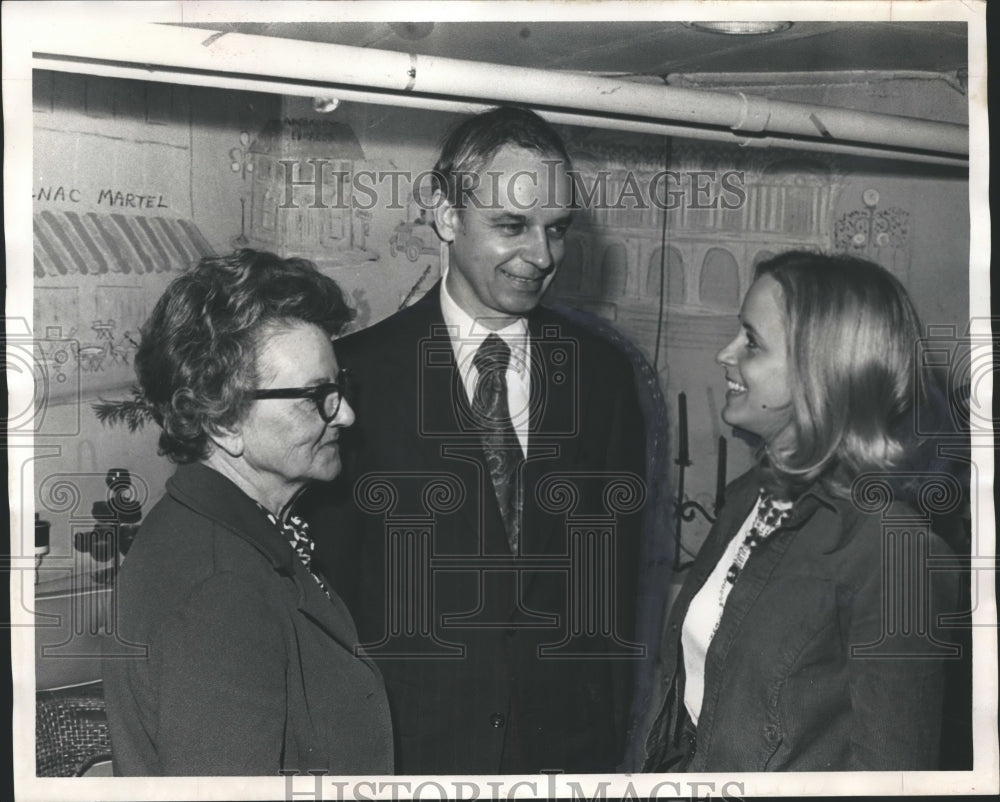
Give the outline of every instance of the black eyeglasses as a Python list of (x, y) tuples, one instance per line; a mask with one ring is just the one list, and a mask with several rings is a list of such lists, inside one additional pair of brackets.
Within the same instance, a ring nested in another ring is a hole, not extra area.
[(341, 370), (338, 377), (338, 382), (328, 382), (309, 387), (289, 388), (275, 388), (256, 390), (252, 393), (252, 398), (256, 400), (273, 399), (288, 399), (307, 398), (312, 400), (325, 423), (330, 423), (335, 419), (339, 411), (344, 396), (348, 394), (349, 378), (347, 370)]

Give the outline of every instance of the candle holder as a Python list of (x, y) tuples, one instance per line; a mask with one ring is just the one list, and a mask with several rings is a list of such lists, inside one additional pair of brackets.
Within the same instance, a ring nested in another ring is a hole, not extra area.
[(674, 462), (678, 467), (678, 486), (675, 507), (674, 571), (682, 571), (691, 566), (693, 560), (681, 563), (681, 544), (683, 523), (693, 521), (698, 514), (711, 524), (715, 523), (719, 509), (724, 505), (725, 495), (727, 451), (727, 442), (724, 436), (719, 436), (716, 490), (712, 513), (696, 500), (686, 498), (685, 489), (685, 473), (687, 468), (693, 465), (689, 454), (686, 393), (682, 392), (678, 396), (678, 455)]
[(34, 515), (35, 547), (34, 553), (35, 559), (35, 584), (39, 584), (39, 571), (43, 558), (50, 553), (50, 522), (41, 520), (37, 511)]

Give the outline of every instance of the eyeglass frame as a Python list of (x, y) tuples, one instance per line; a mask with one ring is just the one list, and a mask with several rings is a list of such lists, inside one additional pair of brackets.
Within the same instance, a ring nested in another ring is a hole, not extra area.
[[(326, 424), (332, 423), (336, 418), (347, 394), (350, 381), (350, 372), (342, 368), (336, 382), (327, 382), (307, 387), (256, 389), (251, 394), (251, 399), (256, 400), (279, 399), (294, 399), (307, 398), (313, 401), (320, 416)], [(338, 402), (332, 414), (328, 417), (325, 413), (324, 405), (327, 398), (334, 392), (338, 393)]]

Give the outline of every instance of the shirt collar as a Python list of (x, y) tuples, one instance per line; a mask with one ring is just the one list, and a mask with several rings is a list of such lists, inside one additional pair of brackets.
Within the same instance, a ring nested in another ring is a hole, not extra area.
[(501, 337), (511, 349), (511, 367), (522, 376), (527, 372), (528, 358), (528, 326), (526, 318), (521, 317), (502, 329), (494, 330), (488, 328), (467, 313), (447, 291), (447, 270), (441, 281), (440, 288), (441, 311), (449, 333), (457, 365), (463, 377), (471, 368), (473, 355), (489, 334), (494, 333)]

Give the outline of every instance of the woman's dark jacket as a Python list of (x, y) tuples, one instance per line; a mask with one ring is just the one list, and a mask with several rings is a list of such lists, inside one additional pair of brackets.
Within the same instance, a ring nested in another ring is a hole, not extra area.
[(280, 769), (323, 770), (332, 774), (391, 774), (393, 769), (392, 730), (382, 679), (374, 665), (352, 654), (357, 635), (349, 611), (335, 595), (329, 600), (288, 543), (249, 497), (222, 475), (202, 464), (182, 465), (167, 483), (167, 494), (150, 512), (124, 561), (116, 583), (117, 638), (147, 647), (146, 657), (104, 657), (105, 692), (116, 774), (126, 775), (277, 775)]
[[(634, 771), (742, 771), (919, 770), (936, 768), (942, 717), (943, 658), (955, 655), (950, 647), (938, 642), (937, 614), (957, 609), (957, 574), (947, 570), (930, 571), (927, 563), (951, 553), (909, 506), (891, 503), (885, 482), (872, 484), (859, 503), (833, 497), (817, 487), (800, 497), (787, 522), (754, 550), (730, 593), (721, 622), (706, 656), (704, 696), (693, 746), (685, 736), (684, 677), (680, 632), (689, 604), (754, 506), (759, 487), (755, 470), (734, 481), (727, 490), (726, 503), (700, 551), (665, 622), (659, 660), (647, 712), (630, 741), (633, 746), (622, 769)], [(912, 607), (898, 604), (900, 599), (913, 601)]]

